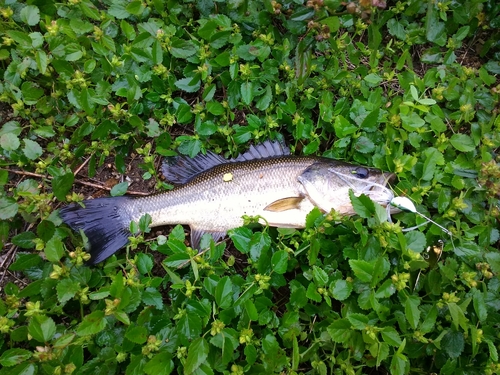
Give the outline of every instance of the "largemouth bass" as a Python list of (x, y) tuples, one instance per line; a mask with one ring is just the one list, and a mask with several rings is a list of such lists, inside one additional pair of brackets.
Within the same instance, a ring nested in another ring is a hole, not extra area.
[(261, 222), (275, 227), (304, 228), (307, 215), (315, 206), (328, 213), (333, 209), (345, 215), (354, 215), (349, 195), (350, 188), (356, 195), (367, 194), (373, 201), (386, 206), (394, 196), (386, 186), (392, 175), (375, 169), (358, 166), (331, 159), (309, 156), (291, 156), (288, 148), (279, 142), (266, 141), (234, 159), (226, 159), (212, 152), (192, 158), (182, 156), (167, 159), (163, 167), (163, 175), (176, 186), (173, 190), (144, 197), (115, 197), (86, 200), (82, 205), (72, 204), (61, 209), (60, 214), (64, 222), (75, 230), (83, 230), (89, 241), (92, 265), (101, 262), (126, 245), (131, 234), (129, 230), (131, 221), (138, 222), (142, 215), (149, 214), (152, 219), (151, 227), (169, 224), (188, 224), (191, 231), (191, 247), (197, 248), (202, 235), (209, 232), (217, 242), (228, 230), (243, 225), (243, 215), (263, 217)]

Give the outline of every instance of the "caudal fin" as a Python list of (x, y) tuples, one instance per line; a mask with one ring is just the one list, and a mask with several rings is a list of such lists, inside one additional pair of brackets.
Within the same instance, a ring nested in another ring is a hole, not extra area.
[(68, 205), (60, 210), (60, 215), (63, 221), (75, 231), (82, 229), (89, 241), (91, 259), (87, 262), (90, 264), (96, 264), (106, 259), (128, 243), (128, 238), (132, 235), (129, 230), (130, 220), (124, 207), (129, 199), (133, 199), (129, 197), (113, 197), (109, 198), (100, 198), (92, 200), (87, 200), (83, 202), (85, 207), (75, 204)]

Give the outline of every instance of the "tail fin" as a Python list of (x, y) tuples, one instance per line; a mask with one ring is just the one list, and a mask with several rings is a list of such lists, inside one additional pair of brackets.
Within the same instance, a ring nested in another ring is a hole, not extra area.
[(88, 262), (90, 264), (96, 264), (106, 259), (128, 243), (128, 237), (132, 235), (129, 230), (130, 223), (130, 219), (124, 206), (128, 200), (133, 198), (124, 196), (120, 197), (100, 198), (92, 200), (87, 200), (83, 202), (85, 207), (75, 204), (70, 205), (65, 207), (60, 210), (60, 215), (63, 221), (75, 231), (82, 229), (89, 241), (91, 258)]

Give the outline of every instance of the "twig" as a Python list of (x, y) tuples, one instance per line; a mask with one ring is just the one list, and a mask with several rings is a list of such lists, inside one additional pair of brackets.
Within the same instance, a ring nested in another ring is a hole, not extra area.
[[(6, 169), (1, 168), (0, 170), (4, 170), (20, 175), (22, 175), (44, 179), (45, 178), (51, 180), (53, 177), (35, 173), (31, 172), (14, 170)], [(93, 187), (99, 189), (109, 191), (112, 189), (101, 185), (83, 181), (79, 180), (76, 180), (73, 182), (82, 185)], [(135, 195), (146, 196), (151, 194), (147, 193), (135, 191), (128, 191), (127, 194), (131, 195)]]
[[(101, 185), (83, 181), (79, 180), (75, 180), (74, 182), (79, 184), (82, 185), (88, 186), (103, 190), (110, 191), (111, 191), (112, 188), (106, 187)], [(135, 191), (127, 191), (127, 194), (130, 195), (134, 195), (147, 196), (151, 194), (149, 193), (139, 192)]]
[(86, 159), (74, 172), (75, 177), (81, 170), (89, 161), (92, 156), (92, 155)]
[(39, 174), (31, 172), (15, 170), (0, 168), (0, 170), (6, 170), (4, 171), (15, 173), (15, 174), (28, 176), (40, 178), (46, 178), (51, 179), (51, 177), (50, 176), (46, 176)]
[[(2, 285), (2, 282), (6, 275), (8, 266), (11, 264), (13, 258), (14, 258), (16, 251), (18, 247), (17, 245), (13, 245), (7, 252), (5, 255), (5, 258), (0, 265), (0, 270), (3, 270), (3, 273), (0, 278), (0, 285)], [(26, 230), (27, 231), (31, 230), (31, 228), (35, 225), (31, 224), (30, 224)]]

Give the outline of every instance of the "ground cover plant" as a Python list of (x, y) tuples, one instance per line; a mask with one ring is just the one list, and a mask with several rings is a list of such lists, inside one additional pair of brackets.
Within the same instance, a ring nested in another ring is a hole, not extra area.
[[(500, 374), (498, 355), (500, 315), (499, 193), (500, 6), (495, 0), (432, 1), (411, 0), (394, 2), (318, 0), (298, 1), (159, 1), (92, 0), (30, 1), (1, 0), (0, 113), (2, 125), (0, 133), (0, 374), (397, 374)], [(188, 246), (186, 228), (179, 226), (151, 232), (147, 215), (135, 226), (130, 246), (96, 267), (86, 266), (85, 239), (62, 224), (56, 210), (62, 205), (101, 195), (146, 194), (171, 188), (158, 171), (163, 157), (178, 154), (194, 156), (209, 149), (230, 158), (245, 150), (248, 144), (283, 137), (295, 154), (320, 155), (396, 172), (395, 194), (411, 198), (418, 210), (451, 232), (451, 238), (436, 225), (426, 224), (406, 233), (401, 230), (426, 221), (412, 212), (397, 213), (389, 223), (385, 211), (365, 197), (351, 197), (358, 215), (348, 219), (332, 213), (310, 212), (304, 231), (248, 226), (231, 230), (228, 240), (215, 244), (205, 237), (201, 255)]]

